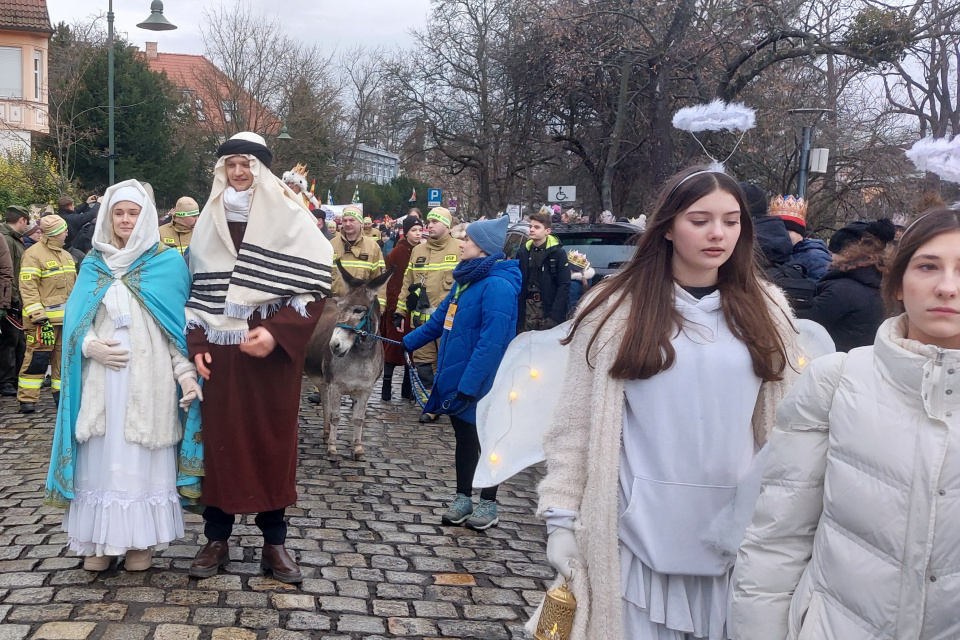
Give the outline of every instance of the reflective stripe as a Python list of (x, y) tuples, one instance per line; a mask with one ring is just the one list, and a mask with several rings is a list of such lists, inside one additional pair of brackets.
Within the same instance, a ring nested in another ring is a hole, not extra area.
[(67, 273), (76, 273), (75, 266), (71, 265), (66, 265), (55, 269), (45, 270), (41, 272), (40, 277), (43, 278), (50, 277)]
[(42, 311), (44, 307), (41, 303), (35, 303), (24, 307), (23, 312), (28, 314), (32, 314), (38, 311)]
[(385, 309), (386, 305), (386, 301), (385, 298), (382, 298), (378, 297), (378, 300), (381, 307), (381, 309)]
[(45, 311), (48, 320), (63, 319), (65, 311), (60, 309), (59, 311)]
[(55, 391), (57, 391), (61, 390), (61, 380), (57, 379), (51, 379), (51, 389)]
[(378, 266), (382, 267), (384, 266), (382, 262), (379, 265), (368, 262), (362, 261), (347, 261), (341, 260), (340, 262), (344, 267), (361, 268), (372, 270), (376, 269)]
[(40, 376), (39, 378), (30, 378), (18, 377), (18, 385), (23, 388), (28, 389), (38, 389), (42, 388), (44, 376)]
[(407, 305), (405, 301), (398, 300), (397, 307), (396, 306), (397, 311), (403, 313), (408, 311)]
[(441, 263), (437, 264), (429, 264), (418, 266), (412, 265), (408, 268), (413, 271), (437, 271), (452, 270), (456, 268), (456, 264)]

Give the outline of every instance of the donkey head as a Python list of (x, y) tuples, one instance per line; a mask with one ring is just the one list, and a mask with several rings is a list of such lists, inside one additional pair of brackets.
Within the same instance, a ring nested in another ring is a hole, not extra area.
[[(337, 259), (336, 264), (342, 277), (348, 288), (347, 293), (337, 299), (338, 311), (336, 326), (331, 336), (330, 347), (333, 354), (342, 358), (357, 344), (362, 344), (364, 341), (358, 332), (363, 331), (374, 335), (378, 334), (382, 311), (377, 298), (377, 292), (389, 279), (394, 271), (394, 267), (369, 282), (364, 281), (349, 274)], [(343, 328), (352, 326), (356, 330)]]

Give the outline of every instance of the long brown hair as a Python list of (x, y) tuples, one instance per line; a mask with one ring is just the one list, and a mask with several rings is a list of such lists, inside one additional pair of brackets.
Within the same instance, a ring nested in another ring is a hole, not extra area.
[(960, 210), (942, 207), (928, 211), (920, 217), (906, 229), (900, 240), (891, 264), (884, 276), (881, 288), (883, 300), (890, 315), (898, 315), (904, 312), (904, 305), (898, 298), (902, 289), (903, 279), (910, 261), (918, 249), (934, 238), (944, 233), (960, 231)]
[(566, 343), (570, 341), (583, 322), (610, 299), (617, 301), (600, 321), (587, 346), (587, 364), (592, 367), (590, 354), (602, 328), (614, 312), (629, 296), (630, 320), (623, 328), (623, 338), (618, 354), (609, 374), (616, 379), (647, 379), (672, 366), (677, 355), (670, 341), (681, 327), (683, 319), (674, 304), (673, 245), (665, 236), (673, 227), (675, 219), (697, 201), (719, 189), (734, 196), (740, 208), (741, 233), (730, 257), (719, 269), (718, 283), (724, 316), (731, 331), (749, 349), (755, 373), (765, 381), (780, 380), (787, 361), (786, 348), (770, 313), (754, 262), (754, 230), (743, 192), (735, 180), (725, 174), (709, 171), (705, 166), (696, 166), (674, 176), (662, 188), (655, 211), (638, 243), (634, 256), (623, 271), (602, 282), (577, 315)]

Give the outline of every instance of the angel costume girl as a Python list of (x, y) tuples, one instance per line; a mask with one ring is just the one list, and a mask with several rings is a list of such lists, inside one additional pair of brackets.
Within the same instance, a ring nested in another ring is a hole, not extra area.
[[(106, 570), (112, 556), (126, 555), (127, 570), (148, 569), (152, 549), (161, 549), (184, 533), (181, 500), (197, 502), (203, 457), (199, 443), (199, 402), (202, 398), (195, 368), (186, 355), (184, 310), (190, 287), (189, 272), (178, 252), (159, 244), (157, 209), (139, 181), (129, 180), (108, 188), (95, 227), (93, 249), (83, 263), (65, 312), (63, 384), (44, 503), (67, 508), (63, 524), (72, 550), (85, 557), (87, 570)], [(141, 208), (126, 242), (116, 231), (114, 208), (136, 211), (135, 204)]]

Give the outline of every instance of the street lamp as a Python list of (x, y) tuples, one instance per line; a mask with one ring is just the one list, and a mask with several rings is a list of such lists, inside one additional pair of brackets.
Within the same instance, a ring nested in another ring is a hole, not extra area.
[(285, 124), (281, 128), (280, 132), (276, 139), (279, 140), (289, 140), (293, 138), (288, 134), (288, 130)]
[[(806, 195), (807, 179), (812, 132), (813, 124), (805, 124), (802, 128), (802, 136), (800, 162), (800, 166), (798, 176), (797, 197), (805, 199)], [(789, 109), (788, 113), (796, 115), (809, 115), (815, 118), (826, 113), (834, 113), (834, 110), (825, 108), (799, 108), (795, 109)]]
[[(115, 183), (115, 160), (117, 156), (115, 149), (115, 129), (114, 80), (114, 40), (113, 25), (114, 21), (113, 0), (109, 0), (107, 17), (108, 29), (108, 147), (109, 187)], [(161, 0), (154, 0), (151, 4), (151, 14), (147, 19), (137, 25), (137, 27), (153, 31), (163, 31), (177, 29), (176, 25), (169, 22), (163, 15), (163, 4)]]

